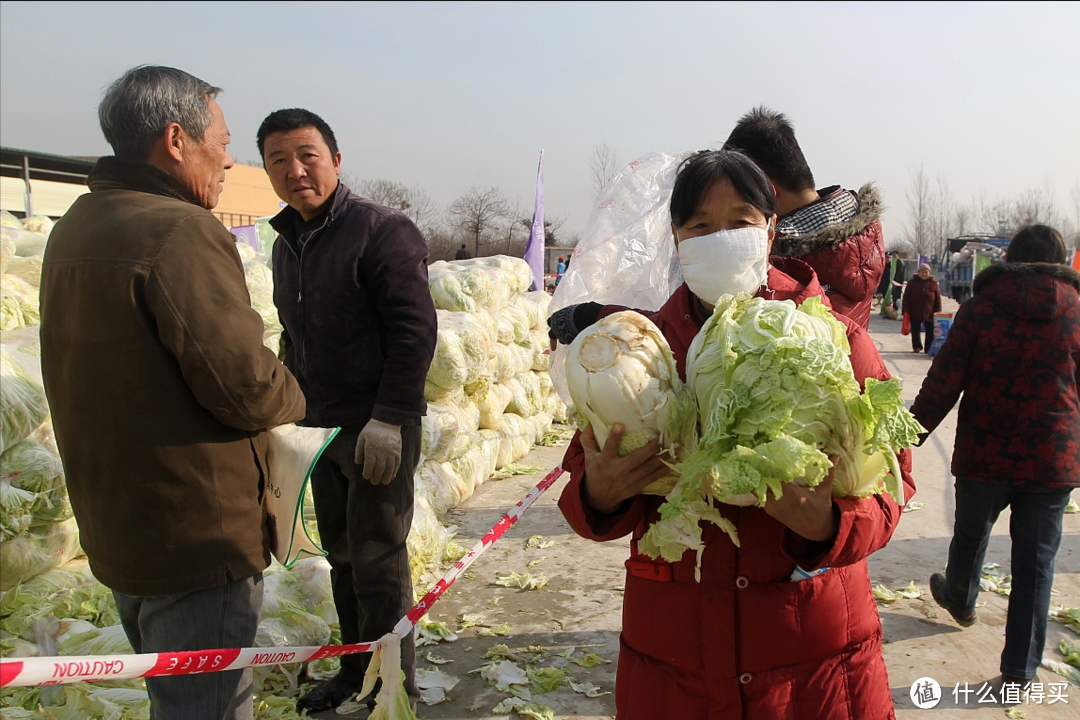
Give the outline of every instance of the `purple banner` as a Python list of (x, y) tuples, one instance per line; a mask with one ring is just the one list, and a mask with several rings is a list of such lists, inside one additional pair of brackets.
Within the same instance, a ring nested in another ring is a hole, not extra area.
[(252, 247), (256, 252), (260, 252), (259, 236), (255, 225), (248, 225), (244, 226), (236, 226), (230, 229), (237, 243), (245, 243)]
[(524, 258), (531, 268), (533, 276), (533, 283), (530, 290), (545, 290), (543, 281), (544, 265), (544, 254), (545, 240), (543, 194), (543, 151), (541, 151), (538, 169), (536, 189), (535, 208), (529, 238), (524, 253)]

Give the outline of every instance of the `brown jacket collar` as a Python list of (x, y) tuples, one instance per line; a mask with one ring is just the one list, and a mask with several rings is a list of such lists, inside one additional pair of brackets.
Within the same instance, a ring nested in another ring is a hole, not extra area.
[(193, 195), (177, 180), (158, 168), (148, 163), (125, 161), (111, 155), (99, 159), (88, 177), (87, 183), (92, 192), (117, 189), (124, 189), (150, 193), (169, 197), (193, 204), (198, 205)]

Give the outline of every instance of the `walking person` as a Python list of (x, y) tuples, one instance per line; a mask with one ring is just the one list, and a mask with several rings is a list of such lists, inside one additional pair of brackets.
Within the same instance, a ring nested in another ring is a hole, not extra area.
[[(924, 263), (919, 266), (917, 274), (908, 282), (903, 294), (902, 312), (909, 317), (911, 340), (914, 353), (929, 353), (934, 338), (934, 314), (941, 312), (942, 304), (940, 288), (936, 279), (932, 276), (930, 266)], [(925, 333), (925, 345), (921, 336)]]
[[(284, 328), (281, 337), (285, 365), (292, 370), (309, 400), (304, 425), (342, 428), (315, 465), (311, 479), (317, 522), (332, 570), (332, 588), (344, 644), (375, 640), (388, 633), (412, 606), (413, 592), (406, 543), (413, 517), (414, 473), (420, 457), (421, 419), (426, 410), (423, 391), (437, 336), (437, 318), (428, 285), (426, 241), (407, 215), (355, 195), (339, 181), (341, 157), (332, 129), (321, 117), (304, 109), (285, 109), (267, 115), (257, 133), (258, 148), (274, 190), (288, 206), (269, 222), (279, 235), (273, 247), (274, 299)], [(339, 674), (313, 688), (298, 701), (297, 709), (314, 711), (335, 708), (361, 690), (370, 654), (343, 656)], [(415, 682), (415, 650), (412, 642), (401, 642), (406, 687), (414, 706), (420, 694)]]
[(882, 318), (896, 319), (899, 302), (899, 296), (902, 290), (904, 277), (904, 266), (899, 252), (891, 251), (876, 293), (882, 296), (880, 314)]
[[(113, 591), (122, 626), (136, 654), (252, 647), (263, 599), (262, 572), (270, 562), (270, 534), (262, 501), (268, 483), (267, 428), (300, 420), (306, 404), (296, 379), (263, 344), (263, 322), (252, 307), (234, 237), (210, 211), (216, 207), (229, 166), (229, 131), (215, 98), (222, 90), (175, 68), (146, 66), (131, 69), (109, 87), (99, 107), (100, 125), (116, 156), (100, 157), (88, 178), (90, 192), (79, 197), (53, 230), (44, 256), (41, 283), (41, 355), (43, 379), (81, 543), (95, 577)], [(153, 718), (160, 720), (251, 720), (253, 713), (251, 669), (145, 679)]]
[(910, 411), (932, 432), (960, 399), (951, 469), (955, 479), (955, 519), (946, 572), (930, 576), (931, 595), (963, 627), (974, 625), (981, 570), (993, 525), (1003, 509), (1010, 506), (1011, 572), (1013, 578), (1000, 665), (1003, 682), (1024, 685), (1035, 678), (1043, 655), (1056, 556), (1061, 537), (1063, 513), (1072, 489), (1080, 485), (1080, 396), (1076, 379), (1080, 370), (1080, 275), (1066, 265), (1068, 255), (1060, 232), (1042, 224), (1022, 228), (1009, 243), (1005, 264), (988, 267), (974, 279), (972, 298), (962, 304)]

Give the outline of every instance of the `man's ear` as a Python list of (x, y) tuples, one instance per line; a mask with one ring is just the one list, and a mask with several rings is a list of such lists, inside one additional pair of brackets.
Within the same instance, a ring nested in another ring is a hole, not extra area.
[(770, 254), (776, 235), (776, 225), (777, 217), (774, 213), (768, 221), (768, 249)]
[(178, 163), (182, 162), (188, 139), (182, 127), (176, 121), (168, 124), (162, 133), (165, 143), (165, 149), (170, 158)]

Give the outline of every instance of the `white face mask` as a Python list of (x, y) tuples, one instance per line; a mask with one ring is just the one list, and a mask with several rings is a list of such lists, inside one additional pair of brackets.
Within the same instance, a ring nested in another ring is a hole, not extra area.
[(718, 232), (679, 241), (677, 250), (684, 279), (692, 292), (705, 303), (714, 304), (722, 295), (742, 293), (754, 294), (767, 279), (768, 263), (768, 229), (752, 226)]

